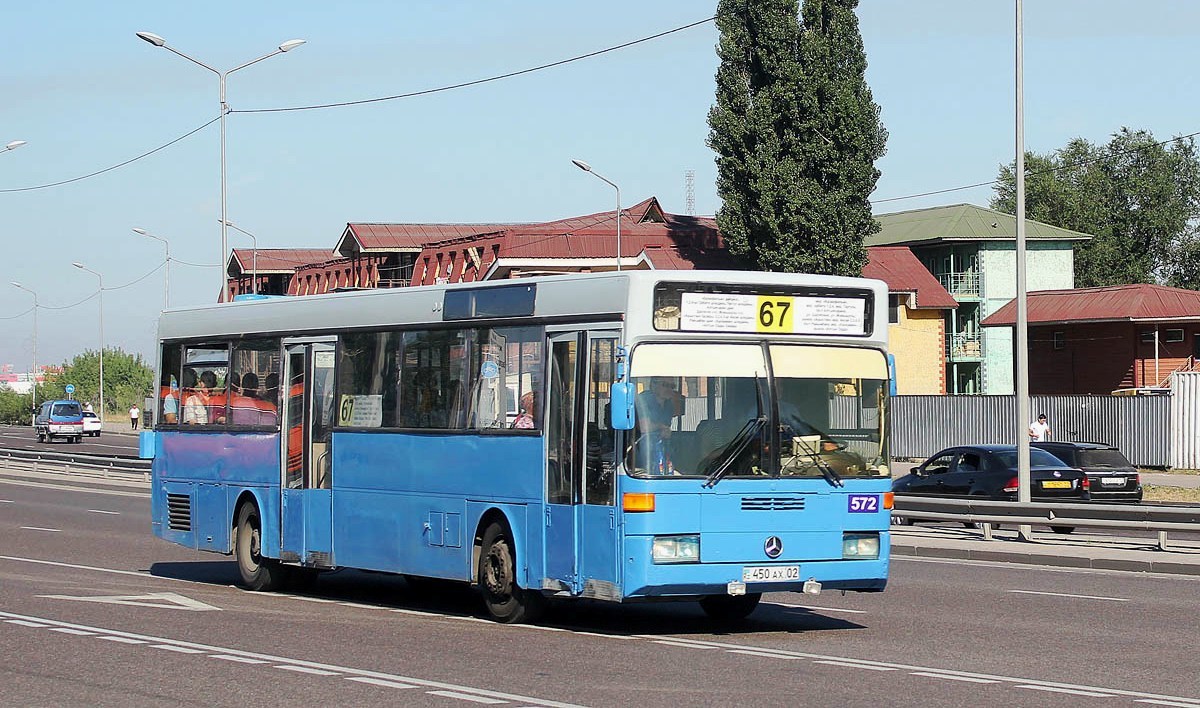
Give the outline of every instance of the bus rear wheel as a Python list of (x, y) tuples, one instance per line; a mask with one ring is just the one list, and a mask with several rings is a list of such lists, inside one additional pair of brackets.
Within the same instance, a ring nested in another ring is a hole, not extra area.
[(243, 585), (248, 589), (254, 591), (271, 591), (279, 589), (283, 584), (285, 577), (285, 570), (276, 560), (263, 557), (261, 553), (262, 523), (257, 509), (252, 503), (246, 503), (240, 508), (237, 519), (235, 553), (239, 572)]
[(699, 600), (700, 607), (710, 618), (720, 621), (736, 621), (744, 619), (752, 613), (759, 603), (762, 597), (762, 593), (748, 593), (743, 595), (711, 595), (703, 597)]
[(496, 620), (503, 623), (519, 623), (531, 621), (541, 614), (545, 601), (539, 592), (522, 589), (517, 585), (514, 547), (510, 533), (505, 526), (492, 522), (483, 533), (477, 574), (478, 580), (488, 612)]

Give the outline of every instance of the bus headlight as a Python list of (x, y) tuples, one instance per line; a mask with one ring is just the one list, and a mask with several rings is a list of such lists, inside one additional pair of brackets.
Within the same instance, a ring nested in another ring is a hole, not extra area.
[(652, 553), (652, 559), (654, 564), (699, 563), (699, 553), (700, 539), (699, 535), (674, 535), (672, 536), (657, 536), (653, 538)]
[(878, 559), (880, 551), (880, 539), (878, 533), (843, 533), (843, 559)]

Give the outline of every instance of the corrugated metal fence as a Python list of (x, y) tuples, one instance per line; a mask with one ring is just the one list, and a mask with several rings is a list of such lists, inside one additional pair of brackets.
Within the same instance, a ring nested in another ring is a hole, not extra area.
[(1171, 433), (1172, 467), (1186, 469), (1200, 469), (1200, 372), (1173, 373), (1171, 384), (1172, 392), (1172, 420)]
[[(1172, 457), (1172, 400), (1179, 396), (1031, 396), (1031, 417), (1046, 412), (1054, 440), (1106, 442), (1120, 448), (1135, 465), (1156, 467), (1179, 466)], [(892, 399), (892, 438), (891, 453), (894, 457), (923, 458), (949, 446), (978, 443), (1015, 444), (1030, 421), (1016, 425), (1016, 396), (928, 396), (897, 396)], [(1193, 401), (1200, 401), (1200, 383), (1198, 379)], [(1192, 403), (1193, 419), (1197, 408)]]

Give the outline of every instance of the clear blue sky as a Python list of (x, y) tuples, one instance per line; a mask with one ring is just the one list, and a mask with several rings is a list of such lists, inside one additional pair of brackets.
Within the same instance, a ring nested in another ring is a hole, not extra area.
[[(234, 110), (319, 104), (387, 96), (481, 78), (586, 53), (710, 17), (716, 3), (678, 0), (604, 2), (233, 2), (183, 3), (135, 0), (107, 3), (60, 0), (9, 4), (0, 27), (0, 145), (21, 138), (28, 145), (0, 155), (0, 191), (67, 180), (115, 165), (166, 143), (218, 116), (217, 77), (134, 36), (140, 30), (155, 32), (178, 49), (223, 71), (266, 53), (285, 40), (302, 37), (308, 44), (229, 76), (228, 99)], [(259, 247), (332, 247), (347, 222), (544, 220), (612, 208), (612, 190), (569, 164), (579, 157), (620, 185), (627, 204), (655, 194), (669, 211), (685, 212), (684, 171), (694, 169), (697, 214), (716, 212), (713, 156), (705, 145), (707, 110), (713, 101), (716, 31), (710, 23), (628, 49), (518, 78), (434, 95), (345, 108), (266, 114), (228, 116), (228, 207), (230, 220), (257, 235)], [(172, 305), (212, 302), (217, 294), (219, 245), (219, 131), (215, 123), (180, 143), (122, 168), (62, 187), (0, 193), (0, 231), (5, 243), (0, 293), (0, 361), (28, 369), (32, 350), (31, 297), (7, 284), (17, 280), (39, 292), (39, 362), (55, 364), (99, 343), (97, 304), (97, 278), (70, 266), (77, 260), (104, 275), (105, 342), (152, 358), (155, 320), (163, 299), (162, 245), (130, 231), (137, 226), (169, 239), (175, 262), (170, 276)], [(870, 66), (868, 78), (890, 137), (875, 198), (881, 200), (990, 180), (1013, 155), (1013, 0), (867, 0), (858, 11)], [(1101, 143), (1123, 125), (1151, 130), (1162, 139), (1200, 130), (1196, 67), (1200, 3), (1171, 0), (1036, 0), (1025, 6), (1026, 138), (1030, 150), (1051, 151), (1077, 135)], [(877, 213), (966, 201), (986, 205), (989, 188), (876, 204)], [(230, 247), (249, 247), (249, 239), (230, 231)]]

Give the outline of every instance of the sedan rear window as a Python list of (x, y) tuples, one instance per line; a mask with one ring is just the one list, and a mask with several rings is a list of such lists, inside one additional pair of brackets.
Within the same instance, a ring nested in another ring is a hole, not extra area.
[[(1043, 450), (1035, 448), (1030, 448), (1030, 459), (1031, 467), (1070, 467), (1068, 465), (1053, 455)], [(996, 453), (997, 456), (1004, 465), (1010, 468), (1017, 468), (1017, 454), (1015, 450), (1010, 451), (1005, 451)]]
[(1132, 463), (1117, 449), (1096, 449), (1094, 450), (1080, 450), (1077, 455), (1079, 467), (1102, 467), (1107, 468), (1130, 467)]

